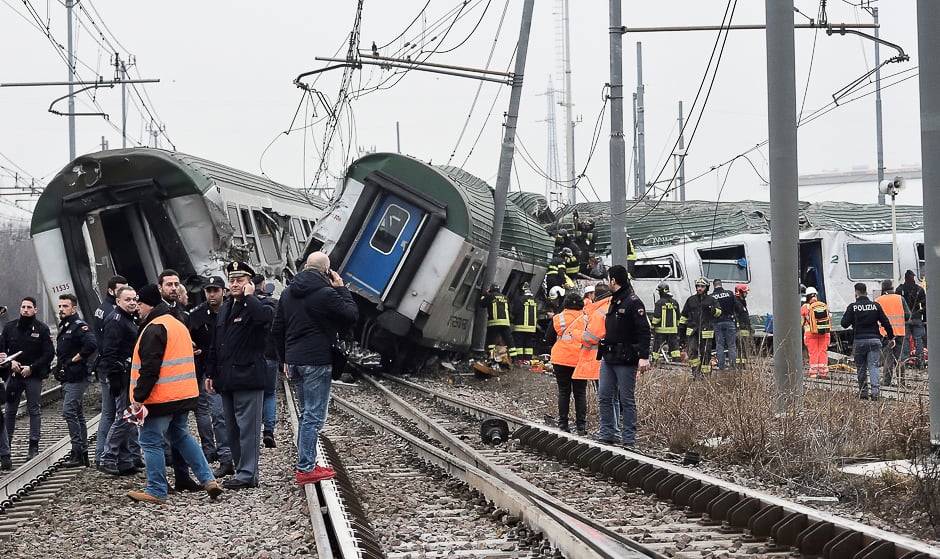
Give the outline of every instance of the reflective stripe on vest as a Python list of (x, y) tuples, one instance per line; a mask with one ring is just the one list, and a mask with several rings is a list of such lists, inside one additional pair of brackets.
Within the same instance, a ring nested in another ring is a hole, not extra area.
[[(196, 378), (192, 341), (189, 333), (185, 326), (171, 315), (167, 314), (154, 319), (144, 330), (154, 324), (162, 325), (167, 330), (167, 342), (158, 378), (144, 404), (158, 404), (198, 397), (198, 386)], [(131, 369), (130, 390), (130, 398), (133, 402), (133, 391), (139, 381), (141, 364), (139, 352), (140, 340), (139, 336), (134, 350)]]
[(566, 309), (553, 319), (553, 325), (558, 336), (557, 340), (553, 345), (551, 351), (551, 363), (573, 367), (577, 366), (580, 357), (581, 345), (580, 339), (575, 339), (574, 332), (579, 328), (578, 321), (584, 315), (581, 311), (574, 309)]
[[(876, 302), (881, 305), (884, 312), (891, 324), (894, 336), (904, 336), (906, 332), (902, 299), (901, 295), (893, 294), (888, 294), (877, 297)], [(886, 336), (886, 330), (879, 325), (879, 329), (882, 336)]]
[(510, 326), (508, 304), (508, 300), (502, 295), (496, 295), (493, 299), (491, 304), (490, 313), (491, 318), (487, 322), (488, 326)]
[(513, 325), (513, 331), (527, 333), (532, 333), (536, 332), (537, 312), (537, 304), (533, 298), (527, 298), (522, 303), (522, 322), (518, 324)]

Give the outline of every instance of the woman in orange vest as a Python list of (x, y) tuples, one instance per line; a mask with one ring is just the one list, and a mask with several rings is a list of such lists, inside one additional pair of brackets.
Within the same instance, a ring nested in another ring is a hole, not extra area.
[(196, 408), (198, 395), (192, 340), (186, 327), (175, 318), (162, 298), (156, 285), (150, 284), (138, 290), (139, 312), (143, 321), (132, 359), (130, 387), (131, 412), (140, 420), (140, 443), (146, 462), (147, 485), (143, 491), (130, 491), (127, 495), (135, 501), (165, 503), (168, 491), (163, 444), (165, 438), (192, 469), (203, 489), (213, 498), (221, 494), (222, 489), (216, 481), (201, 449), (189, 433), (188, 412)]
[(825, 377), (829, 374), (827, 349), (830, 341), (831, 317), (829, 310), (825, 303), (818, 301), (818, 293), (815, 287), (807, 287), (805, 292), (806, 302), (801, 308), (801, 312), (804, 334), (804, 342), (807, 347), (809, 355), (809, 378)]
[(576, 426), (577, 432), (582, 435), (586, 434), (586, 381), (571, 379), (579, 360), (581, 351), (581, 337), (584, 325), (583, 314), (584, 303), (581, 294), (571, 293), (565, 297), (563, 311), (553, 317), (553, 327), (546, 332), (545, 342), (552, 344), (551, 361), (558, 388), (558, 429), (569, 431), (569, 407), (572, 394), (574, 394)]

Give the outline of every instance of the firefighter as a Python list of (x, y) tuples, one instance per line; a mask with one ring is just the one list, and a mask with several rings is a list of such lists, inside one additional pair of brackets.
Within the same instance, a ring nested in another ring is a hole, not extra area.
[(512, 325), (513, 338), (517, 345), (518, 355), (519, 360), (532, 361), (534, 354), (534, 341), (536, 329), (537, 304), (528, 282), (523, 282), (520, 289), (521, 293), (516, 299), (512, 311)]
[(805, 293), (805, 302), (801, 307), (801, 312), (804, 334), (804, 342), (808, 350), (809, 358), (809, 378), (827, 377), (829, 373), (827, 349), (830, 341), (831, 321), (830, 311), (826, 303), (818, 300), (818, 293), (815, 287), (807, 287)]
[(490, 355), (495, 355), (497, 339), (501, 339), (502, 344), (506, 346), (510, 364), (517, 357), (518, 351), (514, 343), (510, 326), (509, 300), (500, 292), (500, 286), (494, 282), (490, 287), (487, 293), (480, 297), (480, 305), (487, 310), (486, 348)]
[(548, 268), (546, 275), (546, 289), (550, 291), (557, 286), (564, 288), (568, 281), (566, 270), (565, 258), (561, 250), (557, 250)]
[(678, 302), (672, 296), (668, 285), (664, 282), (658, 285), (657, 290), (659, 297), (655, 304), (654, 312), (651, 318), (651, 324), (653, 328), (654, 336), (653, 346), (654, 350), (653, 358), (655, 362), (662, 358), (664, 353), (668, 347), (669, 362), (680, 359), (680, 349), (678, 336), (679, 306)]
[(630, 278), (633, 278), (634, 272), (637, 256), (633, 243), (632, 238), (627, 234), (627, 270)]
[(687, 342), (690, 367), (694, 378), (700, 378), (705, 373), (711, 373), (711, 347), (714, 336), (713, 327), (714, 319), (720, 316), (721, 310), (716, 304), (715, 300), (708, 294), (708, 279), (700, 278), (694, 281), (696, 292), (689, 297), (683, 307), (679, 321), (679, 332), (680, 340)]
[(736, 325), (738, 333), (737, 341), (738, 345), (738, 355), (736, 363), (739, 366), (747, 363), (752, 349), (754, 329), (750, 321), (750, 317), (747, 305), (746, 298), (749, 292), (749, 286), (746, 284), (736, 284), (734, 288), (734, 294), (738, 301), (739, 305), (736, 317)]
[(564, 263), (566, 275), (570, 278), (580, 273), (580, 263), (578, 257), (570, 247), (564, 247), (561, 252), (564, 259)]

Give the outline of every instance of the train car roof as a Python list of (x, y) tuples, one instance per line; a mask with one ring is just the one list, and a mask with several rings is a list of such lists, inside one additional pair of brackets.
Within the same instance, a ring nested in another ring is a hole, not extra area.
[[(418, 190), (446, 206), (447, 210), (446, 228), (482, 247), (488, 247), (491, 239), (495, 213), (493, 188), (483, 180), (457, 167), (430, 165), (412, 157), (391, 153), (377, 153), (364, 156), (352, 164), (346, 174), (361, 182), (372, 172), (381, 171)], [(545, 262), (552, 252), (553, 241), (541, 224), (508, 199), (504, 220), (500, 251), (507, 257), (532, 262)]]
[(63, 210), (63, 198), (74, 198), (78, 188), (94, 189), (104, 186), (110, 188), (139, 184), (143, 181), (150, 181), (159, 186), (161, 197), (168, 198), (193, 194), (203, 194), (213, 187), (233, 189), (279, 199), (289, 203), (309, 205), (319, 209), (326, 208), (327, 200), (313, 196), (307, 196), (300, 190), (228, 166), (191, 155), (154, 148), (131, 148), (105, 151), (80, 156), (66, 166), (49, 182), (38, 201), (32, 218), (31, 235), (58, 227), (58, 219)]
[[(627, 229), (635, 245), (654, 247), (748, 233), (770, 233), (770, 203), (758, 201), (725, 202), (703, 201), (638, 201), (627, 200)], [(891, 232), (891, 205), (857, 204), (841, 202), (799, 202), (800, 230), (841, 230), (854, 233)], [(558, 217), (556, 227), (571, 229), (573, 211), (577, 208), (580, 219), (594, 219), (598, 253), (607, 253), (610, 249), (610, 202), (594, 202), (565, 206), (555, 212)], [(913, 231), (923, 229), (923, 208), (919, 206), (897, 206), (897, 231)]]

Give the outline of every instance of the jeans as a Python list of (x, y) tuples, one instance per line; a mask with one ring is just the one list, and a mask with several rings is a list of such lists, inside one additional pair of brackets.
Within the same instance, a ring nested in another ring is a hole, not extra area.
[(188, 412), (181, 412), (173, 415), (147, 417), (140, 429), (140, 443), (145, 457), (147, 480), (145, 492), (152, 496), (163, 499), (167, 497), (168, 489), (164, 451), (164, 436), (168, 439), (171, 445), (180, 452), (185, 461), (192, 469), (200, 484), (204, 485), (215, 479), (199, 446), (189, 433), (188, 422)]
[(583, 379), (571, 379), (575, 367), (554, 364), (553, 368), (558, 388), (558, 427), (563, 430), (567, 430), (569, 426), (569, 413), (571, 396), (574, 395), (576, 428), (583, 431), (586, 426), (586, 391), (587, 381)]
[(725, 370), (726, 357), (725, 356), (725, 349), (727, 349), (731, 367), (734, 368), (737, 358), (737, 349), (736, 342), (737, 330), (733, 321), (719, 321), (714, 324), (714, 334), (716, 343), (717, 361), (717, 365), (719, 369)]
[(199, 393), (195, 415), (201, 447), (207, 458), (214, 454), (220, 462), (227, 462), (232, 460), (221, 396), (217, 393), (210, 394), (205, 390), (204, 379), (199, 380)]
[(79, 453), (87, 452), (87, 425), (83, 411), (83, 398), (89, 384), (87, 380), (73, 382), (62, 383), (63, 403), (62, 415), (68, 427), (72, 451)]
[(923, 368), (923, 354), (926, 335), (926, 328), (923, 322), (919, 320), (913, 320), (907, 324), (902, 354), (901, 358), (906, 361), (909, 355), (910, 349), (910, 338), (914, 337), (915, 353), (915, 362), (919, 368)]
[[(111, 407), (117, 410), (111, 417), (111, 426), (101, 443), (103, 450), (95, 457), (104, 465), (111, 465), (123, 470), (134, 466), (140, 453), (137, 426), (123, 419), (123, 410), (129, 405), (129, 395), (128, 391), (123, 391), (118, 397), (113, 399), (108, 396), (111, 401)], [(104, 412), (102, 412), (101, 423), (104, 419)], [(107, 383), (102, 383), (102, 388), (106, 387)]]
[[(637, 365), (613, 365), (605, 358), (601, 362), (598, 393), (600, 413), (600, 424), (599, 439), (613, 441), (620, 439), (624, 444), (635, 445), (636, 425), (637, 419), (635, 393)], [(615, 417), (614, 407), (619, 403), (623, 420), (622, 439), (620, 427)]]
[(15, 426), (16, 417), (22, 394), (25, 390), (29, 419), (29, 442), (38, 444), (41, 432), (41, 406), (40, 401), (42, 385), (42, 379), (32, 376), (25, 378), (15, 374), (8, 380), (6, 397), (7, 405), (5, 419), (8, 440), (12, 442)]
[(298, 460), (296, 469), (301, 472), (309, 472), (313, 470), (316, 464), (318, 434), (326, 422), (328, 411), (332, 378), (332, 365), (290, 365), (290, 372), (294, 382), (301, 408), (301, 421), (298, 438)]
[(866, 384), (870, 384), (870, 393), (872, 397), (878, 397), (880, 390), (880, 376), (879, 367), (880, 355), (882, 344), (880, 339), (874, 338), (872, 339), (856, 339), (854, 343), (854, 358), (857, 370), (857, 376), (860, 393), (864, 396)]
[(894, 373), (897, 372), (899, 379), (903, 377), (905, 362), (901, 357), (905, 336), (896, 336), (892, 339), (896, 342), (894, 348), (889, 347), (890, 340), (884, 342), (882, 349), (884, 386), (891, 386), (894, 377)]
[(108, 438), (112, 425), (115, 421), (115, 415), (116, 405), (115, 400), (110, 394), (110, 384), (104, 374), (100, 382), (101, 396), (101, 414), (98, 426), (94, 459), (93, 462), (97, 465), (101, 460), (102, 455), (105, 450), (105, 444)]
[(266, 372), (262, 414), (263, 431), (266, 433), (273, 433), (276, 425), (276, 391), (278, 376), (278, 361), (275, 360), (265, 359), (266, 367)]

